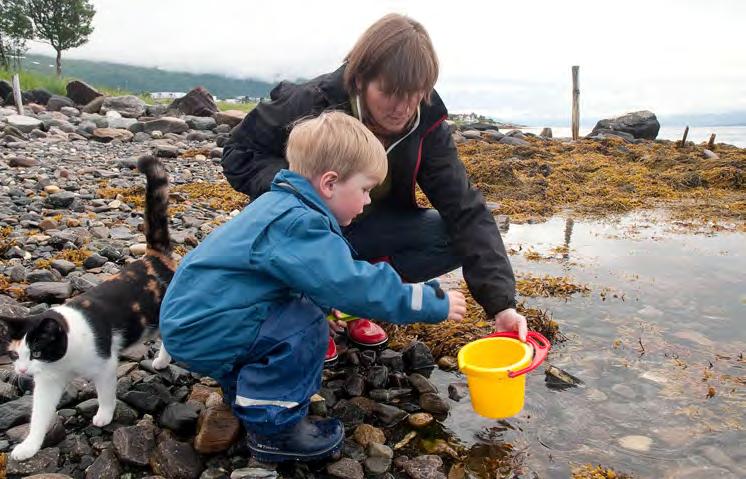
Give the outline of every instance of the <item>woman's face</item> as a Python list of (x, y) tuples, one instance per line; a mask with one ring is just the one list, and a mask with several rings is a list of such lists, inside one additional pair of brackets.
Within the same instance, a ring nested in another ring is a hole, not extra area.
[(367, 110), (377, 124), (385, 129), (390, 134), (397, 134), (402, 133), (405, 128), (416, 113), (417, 107), (424, 97), (424, 92), (419, 92), (402, 96), (390, 95), (384, 92), (382, 88), (382, 82), (377, 79), (368, 83), (367, 87), (363, 93), (363, 99)]

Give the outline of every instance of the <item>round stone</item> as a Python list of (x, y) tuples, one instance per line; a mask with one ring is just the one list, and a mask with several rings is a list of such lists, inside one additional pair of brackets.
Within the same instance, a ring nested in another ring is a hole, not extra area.
[(619, 443), (623, 448), (641, 452), (645, 452), (649, 451), (652, 444), (652, 439), (646, 436), (636, 435), (628, 435), (630, 436), (625, 436), (619, 439)]
[(415, 428), (422, 428), (427, 426), (431, 424), (433, 420), (433, 416), (428, 413), (423, 412), (419, 413), (412, 414), (408, 417), (408, 421), (411, 426)]

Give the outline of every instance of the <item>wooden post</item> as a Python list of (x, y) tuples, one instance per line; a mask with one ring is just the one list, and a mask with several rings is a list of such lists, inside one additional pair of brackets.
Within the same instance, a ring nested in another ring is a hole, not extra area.
[(687, 125), (684, 131), (683, 136), (681, 142), (679, 146), (683, 148), (685, 146), (689, 130), (689, 126)]
[(711, 150), (712, 151), (714, 150), (716, 134), (714, 133), (712, 133), (708, 142), (707, 149)]
[(579, 136), (579, 93), (580, 95), (579, 86), (579, 66), (572, 66), (572, 80), (573, 84), (572, 99), (572, 140), (578, 140)]
[(18, 74), (14, 74), (12, 81), (13, 92), (16, 105), (17, 109), (19, 115), (23, 115), (23, 110), (22, 95), (19, 76)]

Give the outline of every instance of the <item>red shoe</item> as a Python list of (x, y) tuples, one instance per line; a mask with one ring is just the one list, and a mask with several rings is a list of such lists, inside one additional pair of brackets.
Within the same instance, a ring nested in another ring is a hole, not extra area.
[(360, 318), (348, 322), (346, 330), (348, 337), (352, 343), (362, 347), (376, 347), (385, 345), (388, 340), (388, 335), (380, 326), (367, 319)]
[(329, 336), (329, 341), (327, 351), (325, 357), (324, 366), (327, 367), (331, 366), (335, 364), (338, 358), (337, 348), (332, 336)]

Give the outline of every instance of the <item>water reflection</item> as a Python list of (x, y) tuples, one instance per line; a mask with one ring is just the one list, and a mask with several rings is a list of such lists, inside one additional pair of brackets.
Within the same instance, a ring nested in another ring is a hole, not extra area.
[[(600, 464), (641, 477), (746, 477), (746, 359), (746, 286), (746, 233), (696, 234), (677, 231), (655, 214), (641, 214), (604, 222), (575, 221), (571, 218), (555, 218), (543, 224), (513, 225), (503, 235), (506, 247), (515, 252), (511, 258), (516, 272), (571, 277), (574, 282), (587, 284), (593, 293), (566, 301), (549, 298), (530, 298), (527, 305), (550, 310), (569, 340), (553, 349), (548, 362), (585, 381), (582, 387), (559, 390), (549, 389), (541, 372), (528, 376), (526, 406), (518, 416), (501, 422), (481, 418), (472, 412), (467, 397), (454, 405), (444, 424), (469, 450), (468, 470), (477, 477), (503, 477), (504, 470), (521, 477), (569, 477), (571, 467), (585, 463)], [(443, 391), (459, 377), (436, 370), (433, 377)], [(549, 260), (529, 261), (522, 253), (532, 248)]]

